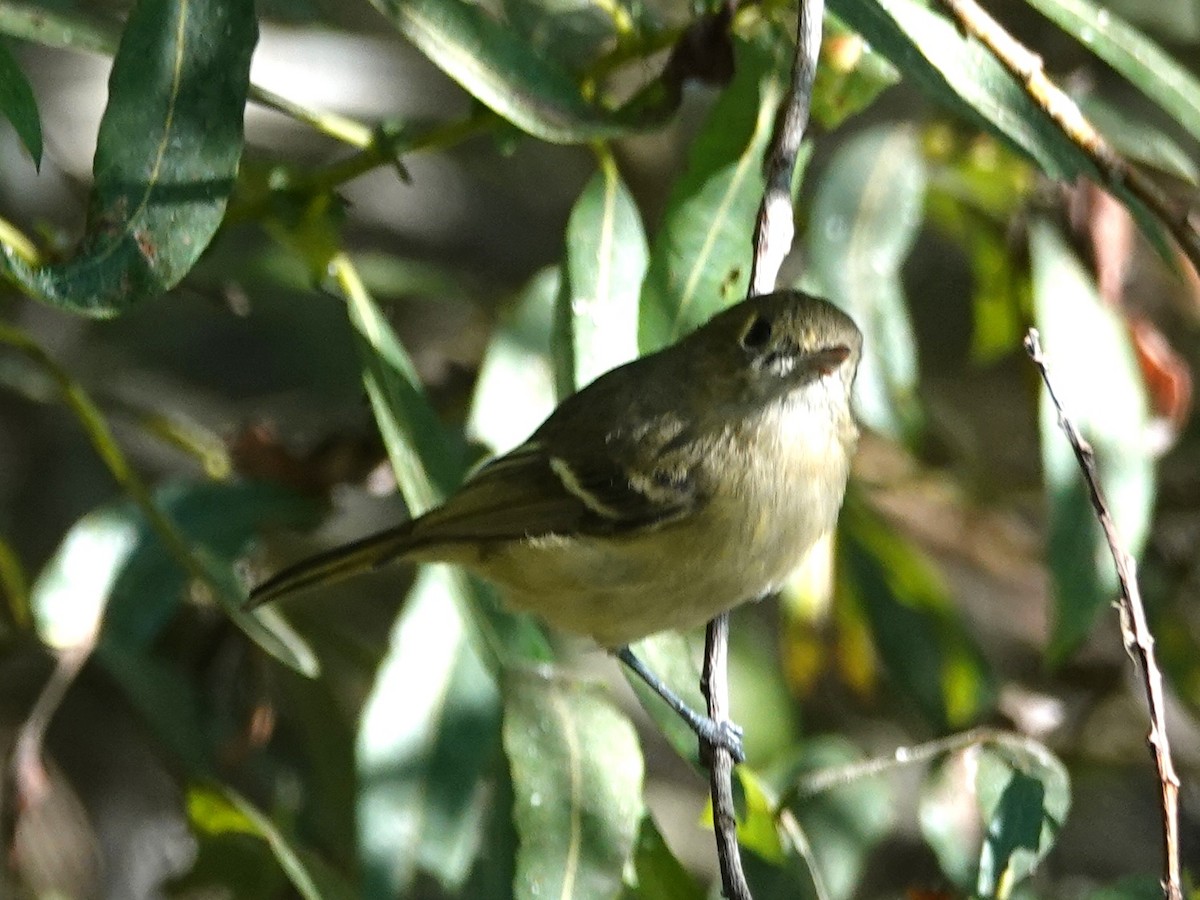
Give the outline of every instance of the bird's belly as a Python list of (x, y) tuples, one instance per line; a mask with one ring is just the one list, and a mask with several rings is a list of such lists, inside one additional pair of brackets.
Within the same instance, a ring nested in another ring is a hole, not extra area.
[[(499, 586), (512, 606), (535, 613), (555, 627), (592, 637), (605, 648), (622, 646), (659, 631), (694, 627), (742, 602), (755, 599), (778, 588), (831, 523), (836, 510), (814, 509), (809, 496), (793, 496), (794, 513), (775, 509), (770, 517), (741, 509), (717, 522), (711, 513), (701, 512), (687, 522), (622, 538), (547, 536), (493, 547), (474, 569)], [(761, 530), (765, 521), (773, 522), (770, 535)]]

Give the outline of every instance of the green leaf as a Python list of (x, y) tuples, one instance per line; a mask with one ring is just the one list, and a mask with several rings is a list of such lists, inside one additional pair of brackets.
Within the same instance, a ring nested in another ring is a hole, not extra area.
[(651, 816), (647, 814), (642, 818), (634, 851), (634, 871), (637, 885), (629, 896), (638, 900), (704, 900), (709, 895), (702, 886), (680, 862), (668, 847)]
[(1063, 826), (1070, 804), (1069, 780), (1065, 768), (1043, 747), (1030, 739), (1014, 737), (985, 749), (980, 755), (976, 779), (980, 808), (986, 826), (976, 891), (980, 897), (1004, 900), (1011, 895), (1012, 887), (1031, 874), (1053, 844), (1057, 831)]
[[(339, 254), (330, 265), (348, 302), (350, 320), (359, 335), (364, 368), (364, 381), (396, 478), (409, 509), (415, 514), (428, 510), (457, 486), (466, 473), (465, 451), (461, 437), (453, 436), (442, 426), (423, 391), (413, 363), (372, 297), (368, 294), (349, 259)], [(544, 661), (551, 657), (544, 633), (531, 618), (510, 613), (499, 606), (494, 592), (456, 571), (457, 595), (469, 615), (489, 667), (498, 672), (501, 664), (513, 658)]]
[(1106, 101), (1099, 97), (1088, 97), (1080, 101), (1082, 111), (1116, 151), (1129, 160), (1140, 163), (1185, 181), (1194, 186), (1200, 181), (1200, 170), (1188, 154), (1164, 132), (1136, 116), (1133, 111)]
[(555, 385), (550, 359), (551, 340), (561, 284), (559, 267), (549, 267), (540, 271), (527, 285), (514, 307), (501, 316), (482, 360), (468, 423), (468, 433), (490, 447), (505, 452), (524, 442), (555, 407)]
[(1183, 66), (1142, 33), (1110, 10), (1085, 0), (1026, 0), (1035, 8), (1085, 45), (1169, 114), (1196, 139), (1200, 141), (1200, 82)]
[(1063, 180), (1094, 172), (1089, 162), (981, 44), (961, 34), (954, 24), (913, 0), (832, 0), (830, 8), (934, 99), (973, 122), (983, 126), (1035, 160), (1050, 177)]
[(832, 300), (851, 315), (864, 333), (864, 353), (856, 383), (857, 412), (867, 426), (896, 438), (912, 433), (918, 420), (916, 344), (903, 295), (900, 271), (921, 226), (925, 179), (924, 163), (914, 133), (907, 126), (876, 127), (858, 134), (839, 147), (815, 193), (806, 240), (810, 262), (807, 274), (815, 291)]
[(639, 122), (640, 115), (610, 111), (585, 99), (572, 75), (554, 59), (525, 41), (515, 30), (493, 18), (482, 6), (460, 0), (372, 0), (373, 5), (410, 41), (435, 64), (479, 101), (530, 135), (555, 143), (575, 143), (618, 136), (631, 128), (653, 124), (654, 116)]
[(605, 154), (598, 172), (589, 180), (571, 213), (566, 232), (566, 278), (557, 313), (558, 333), (555, 345), (560, 355), (558, 394), (563, 398), (612, 368), (636, 358), (640, 286), (647, 267), (648, 248), (639, 212), (610, 155)]
[(378, 672), (362, 718), (357, 749), (359, 835), (366, 897), (387, 898), (407, 895), (417, 871), (432, 873), (448, 891), (459, 887), (467, 877), (481, 842), (483, 790), (480, 783), (499, 747), (500, 699), (494, 681), (469, 635), (457, 598), (462, 586), (447, 566), (423, 566), (393, 632), (389, 650)]
[(5, 43), (0, 40), (0, 113), (10, 121), (36, 166), (40, 167), (42, 151), (42, 134), (39, 115), (34, 94), (20, 67)]
[(963, 750), (953, 753), (929, 774), (920, 799), (920, 826), (927, 842), (937, 856), (944, 873), (962, 890), (974, 890), (974, 895), (991, 898), (1011, 897), (1013, 887), (1029, 875), (1049, 850), (1070, 808), (1070, 785), (1066, 770), (1048, 749), (1030, 737), (994, 732)]
[(783, 36), (763, 28), (754, 40), (734, 39), (736, 74), (713, 106), (689, 152), (686, 169), (672, 187), (662, 225), (652, 243), (651, 256), (641, 296), (639, 346), (646, 353), (672, 343), (707, 320), (714, 312), (745, 297), (752, 254), (751, 236), (763, 188), (762, 159), (787, 82), (786, 63), (789, 53)]
[(222, 219), (237, 171), (243, 143), (242, 127), (250, 58), (258, 34), (253, 6), (249, 0), (213, 0), (195, 4), (183, 0), (140, 0), (128, 18), (109, 81), (109, 99), (99, 131), (87, 231), (81, 253), (66, 263), (35, 269), (6, 249), (0, 262), (23, 290), (45, 302), (98, 318), (116, 315), (141, 300), (162, 294), (185, 276), (208, 245)]
[[(102, 617), (102, 644), (116, 644), (142, 651), (150, 647), (178, 611), (191, 577), (135, 504), (123, 503), (92, 512), (73, 526), (35, 584), (31, 600), (39, 633), (50, 646), (67, 646), (89, 641)], [(254, 482), (231, 483), (185, 482), (164, 486), (155, 493), (154, 502), (187, 540), (217, 591), (217, 599), (253, 639), (286, 665), (311, 675), (319, 668), (311, 650), (274, 611), (250, 614), (240, 607), (244, 594), (233, 568), (260, 531), (269, 526), (313, 527), (321, 515), (318, 503), (274, 485)]]
[(616, 897), (620, 891), (623, 870), (630, 859), (642, 814), (642, 757), (633, 727), (598, 687), (530, 671), (512, 671), (505, 683), (503, 737), (511, 769), (516, 799), (514, 817), (520, 839), (514, 894), (519, 899)]
[(266, 815), (233, 789), (223, 786), (192, 786), (187, 793), (188, 819), (199, 832), (210, 835), (233, 834), (253, 835), (265, 841), (288, 880), (304, 900), (350, 900), (358, 894), (345, 878), (319, 862), (315, 855), (296, 845), (295, 841), (284, 834)]
[(961, 726), (978, 718), (989, 706), (995, 691), (992, 674), (977, 644), (966, 629), (939, 575), (911, 544), (876, 515), (861, 498), (851, 492), (843, 508), (839, 525), (837, 572), (838, 595), (861, 609), (870, 625), (871, 637), (893, 681), (939, 731)]
[(115, 53), (119, 42), (119, 35), (110, 22), (100, 20), (75, 10), (66, 11), (48, 8), (44, 5), (32, 5), (5, 3), (0, 6), (0, 32), (33, 43), (52, 48), (88, 51), (110, 56)]
[[(773, 789), (751, 769), (740, 765), (736, 770), (741, 795), (738, 799), (737, 822), (738, 842), (745, 848), (752, 851), (765, 861), (778, 865), (784, 863), (787, 855), (774, 815), (778, 800)], [(712, 823), (711, 800), (705, 816)]]
[[(801, 798), (789, 805), (810, 843), (814, 861), (821, 869), (821, 880), (828, 892), (828, 900), (846, 900), (854, 895), (872, 849), (889, 833), (894, 819), (892, 786), (887, 779), (875, 777), (864, 777), (856, 780), (840, 782), (835, 786), (814, 794), (801, 793)], [(785, 764), (788, 772), (785, 783), (794, 782), (814, 773), (862, 762), (865, 757), (849, 741), (838, 737), (814, 737), (805, 741)]]
[[(1138, 556), (1146, 538), (1155, 492), (1154, 468), (1148, 436), (1148, 411), (1139, 370), (1125, 325), (1099, 298), (1094, 282), (1054, 227), (1041, 220), (1034, 222), (1029, 232), (1036, 322), (1042, 337), (1051, 376), (1068, 414), (1095, 450), (1100, 477), (1120, 536), (1129, 552)], [(1057, 413), (1043, 392), (1039, 427), (1045, 488), (1049, 512), (1048, 560), (1055, 599), (1054, 629), (1047, 652), (1053, 662), (1061, 662), (1086, 636), (1099, 613), (1115, 597), (1116, 576), (1108, 549), (1094, 514), (1073, 452), (1059, 427)]]

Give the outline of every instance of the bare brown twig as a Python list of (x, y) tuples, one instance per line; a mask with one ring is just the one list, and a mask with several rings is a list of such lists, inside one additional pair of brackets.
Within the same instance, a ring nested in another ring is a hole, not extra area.
[(1156, 662), (1153, 637), (1148, 626), (1136, 577), (1136, 562), (1122, 544), (1101, 487), (1093, 449), (1066, 413), (1052, 383), (1036, 329), (1030, 329), (1025, 341), (1025, 349), (1044, 381), (1049, 397), (1057, 412), (1059, 424), (1071, 445), (1083, 474), (1094, 510), (1114, 560), (1120, 589), (1119, 606), (1122, 636), (1126, 650), (1137, 661), (1148, 703), (1151, 726), (1148, 738), (1160, 782), (1164, 841), (1164, 890), (1168, 900), (1182, 900), (1178, 823), (1179, 781), (1173, 765), (1166, 728), (1166, 717), (1161, 674)]
[(1031, 99), (1055, 122), (1066, 136), (1086, 154), (1098, 171), (1105, 186), (1111, 189), (1124, 188), (1141, 202), (1166, 226), (1195, 270), (1200, 274), (1200, 212), (1172, 199), (1151, 177), (1120, 155), (1095, 128), (1066, 93), (1045, 75), (1042, 58), (1018, 41), (974, 0), (938, 0), (951, 14), (963, 32), (978, 39), (1022, 86)]
[[(748, 297), (774, 291), (780, 267), (792, 244), (794, 233), (791, 184), (796, 161), (809, 116), (811, 96), (820, 47), (824, 0), (800, 0), (797, 42), (789, 90), (781, 106), (764, 163), (764, 193), (756, 221), (753, 242), (754, 249)], [(728, 749), (715, 746), (709, 756), (710, 784), (716, 841), (724, 895), (731, 900), (751, 900), (738, 848), (732, 790), (733, 759)], [(708, 716), (717, 723), (728, 719), (727, 647), (728, 643), (728, 614), (722, 614), (708, 624), (701, 686), (708, 705)]]

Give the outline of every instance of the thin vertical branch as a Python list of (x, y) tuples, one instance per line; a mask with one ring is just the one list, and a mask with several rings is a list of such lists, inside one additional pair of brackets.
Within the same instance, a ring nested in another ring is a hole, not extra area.
[(1126, 651), (1137, 661), (1149, 707), (1150, 727), (1148, 738), (1160, 782), (1164, 847), (1164, 874), (1163, 887), (1168, 900), (1182, 900), (1178, 821), (1179, 801), (1179, 780), (1173, 764), (1166, 727), (1166, 714), (1161, 675), (1154, 652), (1154, 640), (1147, 623), (1136, 576), (1136, 562), (1121, 541), (1101, 487), (1093, 449), (1067, 414), (1053, 386), (1036, 329), (1030, 329), (1025, 341), (1025, 349), (1044, 381), (1049, 397), (1057, 412), (1059, 424), (1071, 445), (1085, 480), (1092, 505), (1114, 560), (1120, 591), (1120, 625)]
[[(781, 106), (764, 162), (764, 189), (753, 236), (754, 249), (748, 297), (773, 292), (780, 268), (793, 243), (794, 229), (791, 187), (797, 157), (808, 121), (821, 40), (824, 0), (800, 0), (796, 47), (789, 90)], [(724, 895), (731, 900), (750, 900), (751, 895), (743, 873), (738, 845), (732, 791), (733, 757), (726, 748), (714, 747), (709, 754), (710, 784), (716, 841)], [(723, 613), (708, 624), (701, 686), (707, 701), (709, 718), (718, 723), (729, 718), (727, 663), (728, 615)]]

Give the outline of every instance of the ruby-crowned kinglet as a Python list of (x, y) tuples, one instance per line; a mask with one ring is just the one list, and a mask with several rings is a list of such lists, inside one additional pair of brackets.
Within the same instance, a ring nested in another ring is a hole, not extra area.
[(830, 303), (798, 292), (784, 291), (752, 298), (726, 310), (671, 347), (612, 370), (561, 403), (525, 444), (479, 468), (447, 502), (412, 521), (298, 563), (260, 585), (250, 595), (253, 604), (397, 560), (454, 562), (499, 586), (513, 607), (534, 612), (555, 627), (591, 637), (626, 661), (690, 723), (702, 739), (727, 746), (740, 758), (739, 730), (691, 712), (629, 653), (627, 644), (662, 630), (691, 628), (744, 601), (760, 598), (778, 588), (819, 538), (832, 528), (841, 504), (858, 432), (849, 409), (851, 388), (861, 353), (861, 333), (850, 318)]

